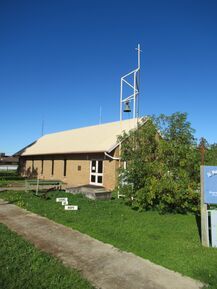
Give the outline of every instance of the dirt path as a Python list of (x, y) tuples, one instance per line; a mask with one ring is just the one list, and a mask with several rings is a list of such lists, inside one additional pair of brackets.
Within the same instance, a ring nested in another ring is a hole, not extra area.
[(0, 200), (0, 222), (6, 225), (12, 230), (21, 235), (39, 248), (57, 257), (66, 265), (78, 269), (86, 279), (88, 279), (96, 288), (105, 289), (197, 289), (203, 287), (201, 283), (192, 279), (154, 264), (133, 254), (121, 251), (110, 245), (99, 241), (77, 231), (71, 229), (40, 216), (27, 211), (16, 206)]

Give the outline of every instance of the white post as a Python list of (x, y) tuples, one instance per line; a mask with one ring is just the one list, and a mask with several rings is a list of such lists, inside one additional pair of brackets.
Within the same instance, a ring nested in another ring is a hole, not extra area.
[(133, 118), (137, 117), (136, 116), (136, 79), (137, 73), (135, 70), (134, 75), (134, 94), (133, 98), (134, 102), (133, 113)]
[(102, 106), (100, 104), (99, 115), (99, 124), (103, 123), (102, 122)]
[(28, 192), (28, 186), (27, 179), (25, 179), (25, 192)]
[(120, 90), (120, 120), (122, 120), (122, 112), (123, 114), (122, 109), (122, 101), (123, 87), (123, 82), (121, 77)]
[(140, 77), (140, 55), (141, 51), (140, 48), (140, 44), (138, 44), (138, 64), (137, 79), (137, 106), (136, 110), (137, 110), (136, 115), (137, 119), (139, 116), (139, 93)]
[(36, 195), (38, 195), (39, 187), (39, 175), (37, 179), (36, 191)]
[(200, 171), (201, 189), (201, 237), (202, 245), (206, 247), (209, 247), (208, 230), (208, 221), (207, 204), (204, 203), (204, 166), (202, 166), (200, 167)]
[(140, 48), (140, 44), (138, 44), (138, 49), (137, 47), (138, 53), (138, 71), (140, 68), (140, 52), (141, 52)]

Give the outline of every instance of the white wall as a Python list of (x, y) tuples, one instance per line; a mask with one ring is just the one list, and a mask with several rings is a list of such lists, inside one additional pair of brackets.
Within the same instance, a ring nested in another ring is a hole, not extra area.
[(0, 169), (1, 171), (6, 170), (4, 171), (11, 170), (17, 170), (18, 166), (19, 165), (0, 165)]

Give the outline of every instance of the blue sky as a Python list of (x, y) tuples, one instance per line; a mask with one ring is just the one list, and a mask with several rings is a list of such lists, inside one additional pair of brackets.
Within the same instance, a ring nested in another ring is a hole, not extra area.
[(1, 0), (0, 5), (0, 117), (0, 151), (12, 154), (41, 136), (42, 119), (44, 119), (44, 132), (47, 133), (84, 126), (98, 124), (100, 105), (102, 109), (102, 122), (119, 120), (119, 103), (120, 77), (137, 66), (136, 46), (139, 42), (143, 51), (141, 61), (140, 115), (169, 114), (178, 111), (187, 112), (192, 125), (196, 130), (196, 137), (205, 137), (210, 143), (217, 142), (216, 114), (217, 104), (217, 1), (182, 0), (124, 1), (72, 1), (45, 1), (21, 1)]

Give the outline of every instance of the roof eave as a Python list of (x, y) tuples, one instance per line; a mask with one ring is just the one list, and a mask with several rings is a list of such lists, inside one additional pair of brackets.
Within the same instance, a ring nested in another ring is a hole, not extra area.
[(73, 151), (69, 152), (55, 152), (49, 153), (45, 152), (47, 153), (31, 154), (22, 154), (21, 157), (35, 156), (39, 156), (54, 155), (59, 155), (74, 154), (86, 154), (101, 153), (107, 152), (107, 150), (100, 150), (98, 151), (81, 151), (71, 152)]
[[(106, 152), (110, 153), (120, 145), (121, 145), (121, 143), (125, 140), (123, 140), (110, 147), (108, 151)], [(143, 117), (139, 119), (140, 125), (143, 125), (148, 121), (149, 117)], [(139, 127), (134, 127), (136, 128), (131, 129), (131, 131), (137, 130), (138, 128)], [(128, 138), (128, 137), (129, 136), (125, 137)]]

